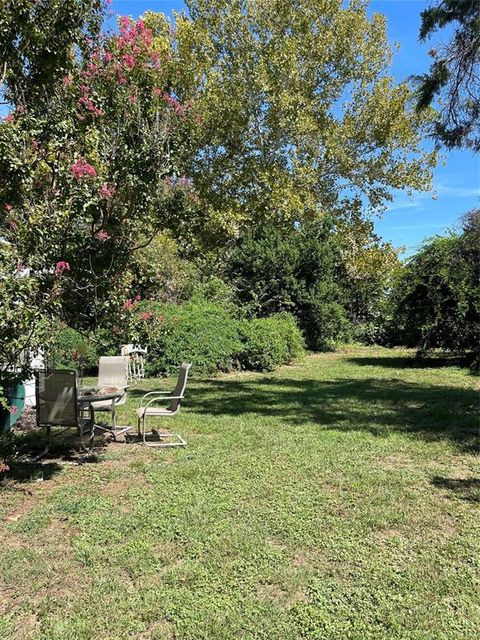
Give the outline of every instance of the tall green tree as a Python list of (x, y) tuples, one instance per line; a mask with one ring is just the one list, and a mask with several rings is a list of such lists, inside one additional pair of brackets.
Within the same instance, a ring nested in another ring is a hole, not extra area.
[(389, 312), (389, 294), (401, 267), (401, 263), (398, 256), (400, 251), (374, 233), (373, 224), (369, 219), (352, 225), (342, 225), (337, 228), (336, 235), (341, 254), (341, 260), (338, 272), (344, 291), (343, 304), (352, 326), (353, 337), (361, 342), (374, 343), (382, 342), (385, 338), (386, 322)]
[(419, 83), (418, 110), (430, 106), (434, 100), (438, 100), (440, 107), (439, 116), (434, 125), (434, 134), (438, 142), (449, 148), (460, 147), (470, 147), (476, 151), (480, 151), (480, 6), (477, 0), (441, 0), (423, 11), (421, 17), (420, 40), (425, 41), (439, 30), (455, 24), (454, 32), (449, 42), (436, 48), (432, 48), (429, 53), (433, 59), (429, 72), (417, 78)]
[(473, 210), (464, 216), (461, 233), (451, 233), (447, 236), (431, 238), (407, 263), (392, 293), (392, 326), (394, 342), (417, 347), (421, 353), (433, 348), (441, 348), (457, 352), (480, 352), (480, 263), (478, 259), (480, 248), (480, 210)]
[(267, 220), (286, 225), (335, 212), (337, 219), (358, 216), (364, 209), (381, 209), (391, 197), (392, 189), (428, 189), (435, 155), (422, 149), (422, 137), (432, 114), (416, 112), (412, 92), (406, 83), (396, 83), (388, 74), (392, 53), (386, 37), (385, 18), (378, 14), (367, 16), (367, 3), (360, 0), (345, 5), (335, 0), (187, 0), (188, 15), (177, 16), (174, 59), (180, 70), (173, 86), (183, 100), (195, 99), (197, 125), (185, 171), (192, 176), (201, 198), (207, 203), (210, 214), (223, 225), (227, 233), (239, 233), (244, 228)]

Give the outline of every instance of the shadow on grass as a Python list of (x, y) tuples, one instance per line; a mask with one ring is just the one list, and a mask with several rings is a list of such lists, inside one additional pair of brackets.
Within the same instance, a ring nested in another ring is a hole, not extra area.
[(346, 361), (356, 365), (401, 369), (426, 369), (448, 367), (461, 367), (468, 368), (473, 360), (470, 356), (441, 356), (431, 357), (403, 356), (392, 357), (352, 357), (346, 358)]
[(40, 462), (29, 462), (18, 461), (11, 463), (9, 472), (4, 479), (5, 484), (0, 483), (0, 491), (4, 488), (11, 488), (10, 482), (21, 483), (28, 483), (34, 481), (45, 481), (51, 479), (53, 476), (62, 471), (62, 466), (56, 462), (50, 462), (44, 463)]
[(479, 451), (478, 399), (475, 391), (454, 387), (405, 382), (395, 379), (334, 379), (326, 382), (313, 379), (280, 379), (272, 377), (263, 377), (248, 381), (210, 379), (199, 382), (188, 391), (185, 403), (186, 408), (197, 413), (218, 416), (235, 416), (248, 414), (279, 418), (288, 425), (303, 426), (313, 423), (322, 428), (350, 431), (366, 431), (380, 437), (393, 432), (400, 432), (428, 440), (448, 439), (466, 451)]
[(437, 476), (432, 479), (432, 484), (436, 487), (452, 491), (458, 498), (471, 502), (480, 503), (480, 479), (475, 478), (465, 479), (454, 479)]
[[(52, 437), (49, 451), (43, 458), (35, 459), (45, 448), (45, 433), (41, 428), (27, 431), (19, 431), (13, 434), (15, 439), (15, 449), (16, 453), (9, 462), (9, 471), (4, 476), (4, 482), (27, 483), (33, 481), (44, 481), (49, 480), (55, 475), (63, 470), (65, 464), (89, 464), (101, 462), (99, 454), (108, 444), (104, 438), (95, 442), (95, 448), (91, 453), (84, 452), (79, 449), (79, 440), (73, 429), (64, 431), (52, 430)], [(0, 477), (0, 489), (2, 488), (1, 475)]]

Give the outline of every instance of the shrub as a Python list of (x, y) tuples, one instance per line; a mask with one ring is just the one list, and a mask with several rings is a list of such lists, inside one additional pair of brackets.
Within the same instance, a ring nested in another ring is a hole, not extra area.
[[(163, 375), (176, 372), (181, 361), (192, 362), (192, 374), (203, 374), (230, 370), (235, 366), (236, 356), (242, 349), (238, 333), (238, 322), (220, 305), (202, 300), (195, 300), (182, 305), (141, 303), (135, 312), (146, 319), (151, 312), (152, 320), (145, 319), (145, 324), (151, 323), (152, 329), (148, 344), (147, 371), (149, 375)], [(163, 316), (161, 327), (153, 320)]]
[(96, 350), (92, 345), (91, 341), (72, 328), (68, 327), (61, 327), (55, 336), (53, 344), (48, 353), (48, 357), (52, 359), (56, 368), (65, 369), (71, 369), (82, 368), (86, 373), (91, 371), (98, 365), (98, 356)]
[(331, 221), (326, 219), (320, 223), (305, 224), (298, 228), (287, 230), (268, 225), (242, 238), (232, 252), (226, 268), (228, 277), (235, 287), (237, 298), (241, 306), (249, 309), (251, 315), (268, 317), (273, 313), (285, 311), (294, 314), (303, 332), (309, 349), (320, 350), (332, 348), (336, 341), (344, 340), (349, 326), (343, 304), (344, 292), (337, 276), (337, 269), (341, 259), (337, 240), (334, 235)]
[(303, 302), (301, 310), (301, 326), (306, 336), (308, 336), (308, 347), (313, 350), (324, 351), (334, 350), (336, 343), (342, 340), (348, 340), (350, 337), (350, 324), (347, 320), (345, 310), (339, 302), (333, 301), (326, 301), (320, 296), (311, 295)]
[(243, 346), (238, 358), (243, 368), (261, 371), (265, 370), (270, 371), (279, 365), (288, 363), (303, 354), (304, 344), (302, 335), (293, 317), (287, 313), (281, 313), (265, 318), (257, 318), (249, 321), (245, 319), (239, 323)]

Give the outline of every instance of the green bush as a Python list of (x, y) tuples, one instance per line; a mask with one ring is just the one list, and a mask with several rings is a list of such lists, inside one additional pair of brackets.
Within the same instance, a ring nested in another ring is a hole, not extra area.
[(308, 347), (313, 350), (318, 351), (327, 351), (334, 350), (337, 343), (341, 341), (347, 341), (350, 337), (350, 324), (346, 316), (345, 310), (339, 302), (326, 300), (320, 295), (316, 296), (314, 292), (306, 297), (301, 306), (300, 319), (300, 324), (305, 335), (308, 336)]
[[(236, 355), (242, 350), (238, 332), (238, 322), (220, 305), (202, 300), (195, 300), (182, 305), (142, 303), (139, 307), (140, 314), (152, 313), (152, 320), (145, 320), (153, 324), (148, 344), (147, 369), (148, 375), (163, 375), (176, 372), (180, 363), (184, 361), (192, 363), (192, 374), (203, 374), (231, 370), (235, 365)], [(163, 315), (163, 319), (160, 329), (157, 320)]]
[(344, 291), (338, 277), (338, 266), (342, 259), (338, 241), (335, 237), (331, 221), (326, 219), (321, 222), (303, 225), (299, 228), (287, 230), (270, 225), (242, 238), (232, 252), (226, 267), (226, 273), (236, 292), (237, 299), (241, 307), (247, 308), (252, 316), (268, 317), (277, 312), (289, 312), (295, 315), (310, 350), (330, 350), (336, 342), (345, 340), (349, 325), (344, 308)]
[(91, 341), (72, 328), (68, 327), (60, 327), (54, 338), (54, 342), (48, 353), (48, 357), (52, 360), (56, 368), (65, 369), (74, 369), (81, 368), (86, 372), (91, 372), (98, 364), (98, 357), (97, 352)]
[(304, 344), (302, 335), (293, 317), (287, 313), (280, 313), (264, 318), (258, 318), (251, 320), (244, 320), (239, 323), (243, 348), (239, 354), (239, 360), (242, 368), (262, 371), (272, 371), (277, 365), (286, 364), (303, 354)]
[(179, 364), (183, 361), (192, 363), (192, 375), (215, 373), (219, 371), (229, 371), (240, 366), (245, 369), (270, 370), (281, 364), (288, 363), (303, 353), (304, 344), (302, 335), (293, 317), (287, 313), (279, 313), (267, 318), (260, 318), (252, 320), (238, 319), (230, 308), (215, 302), (208, 301), (197, 296), (182, 305), (152, 301), (137, 302), (129, 311), (129, 323), (132, 333), (132, 339), (147, 347), (146, 370), (148, 376), (170, 375), (177, 372)]

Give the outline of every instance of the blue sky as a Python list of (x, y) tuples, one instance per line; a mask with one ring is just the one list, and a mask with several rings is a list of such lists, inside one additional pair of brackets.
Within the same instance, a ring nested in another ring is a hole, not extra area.
[[(480, 190), (479, 173), (479, 160), (469, 151), (457, 151), (447, 153), (443, 151), (444, 161), (434, 171), (434, 188), (436, 192), (436, 200), (428, 193), (415, 194), (411, 199), (401, 192), (397, 193), (393, 201), (381, 219), (376, 219), (375, 224), (377, 232), (383, 239), (390, 241), (397, 247), (402, 246), (406, 247), (406, 255), (411, 254), (421, 243), (424, 238), (437, 234), (441, 234), (455, 225), (462, 214), (479, 203)], [(400, 49), (394, 56), (392, 73), (399, 80), (408, 76), (424, 72), (429, 66), (428, 50), (444, 36), (441, 32), (425, 44), (419, 44), (418, 37), (421, 11), (431, 3), (421, 0), (371, 0), (369, 12), (380, 12), (388, 17), (388, 35), (391, 43), (399, 42)], [(161, 11), (165, 13), (182, 9), (184, 5), (181, 0), (113, 0), (112, 9), (119, 14), (126, 14), (137, 17), (147, 10)]]

